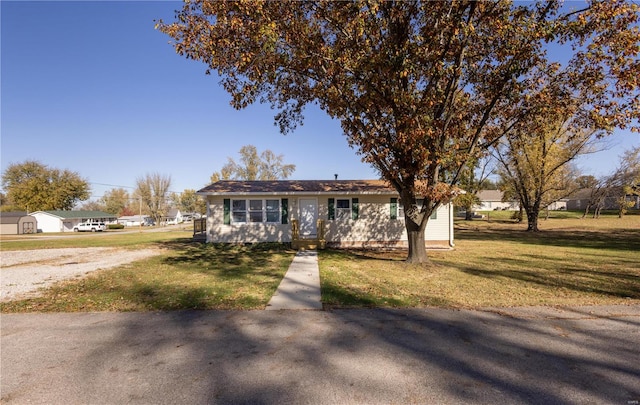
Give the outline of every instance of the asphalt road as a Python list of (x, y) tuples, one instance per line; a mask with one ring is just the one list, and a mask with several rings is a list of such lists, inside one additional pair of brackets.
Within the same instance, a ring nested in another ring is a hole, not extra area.
[(583, 307), (566, 309), (538, 308), (506, 310), (464, 311), (437, 309), (397, 310), (272, 311), (214, 311), (158, 313), (3, 314), (1, 318), (1, 402), (8, 404), (40, 403), (55, 404), (407, 404), (586, 403), (636, 405), (640, 399), (640, 305), (608, 307)]

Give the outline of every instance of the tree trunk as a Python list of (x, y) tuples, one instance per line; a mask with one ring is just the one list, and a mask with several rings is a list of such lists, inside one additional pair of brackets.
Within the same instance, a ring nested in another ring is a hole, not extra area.
[(528, 224), (527, 231), (530, 232), (538, 232), (539, 230), (538, 225), (539, 211), (534, 209), (527, 211), (527, 218)]
[(468, 221), (473, 219), (473, 211), (471, 209), (467, 209), (465, 212), (465, 220)]
[(409, 263), (423, 263), (428, 262), (428, 259), (425, 244), (425, 230), (426, 226), (422, 227), (418, 224), (406, 217), (406, 226), (408, 242), (408, 256), (406, 261)]
[(424, 230), (417, 230), (413, 231), (408, 231), (408, 245), (409, 247), (407, 261), (409, 263), (423, 263), (428, 262), (428, 259), (425, 244), (424, 234)]

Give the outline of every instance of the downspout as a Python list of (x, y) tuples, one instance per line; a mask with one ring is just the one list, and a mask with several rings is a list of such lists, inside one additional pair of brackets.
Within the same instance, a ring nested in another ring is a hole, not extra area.
[(205, 200), (206, 202), (206, 212), (205, 227), (206, 243), (211, 243), (212, 239), (212, 227), (209, 223), (212, 219), (211, 205), (211, 201), (209, 196), (206, 196)]
[(454, 217), (453, 212), (454, 210), (453, 205), (450, 201), (449, 206), (449, 242), (450, 248), (454, 248), (455, 247), (454, 240)]

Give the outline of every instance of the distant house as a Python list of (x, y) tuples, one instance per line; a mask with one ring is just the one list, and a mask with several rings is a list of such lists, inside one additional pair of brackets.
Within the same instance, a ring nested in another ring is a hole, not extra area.
[(474, 210), (480, 211), (503, 210), (517, 210), (519, 206), (516, 200), (504, 202), (502, 201), (503, 197), (503, 192), (499, 190), (480, 190), (477, 195), (480, 200), (480, 204), (475, 206), (474, 205)]
[(123, 225), (127, 227), (136, 226), (153, 226), (153, 220), (150, 216), (146, 215), (133, 215), (131, 216), (122, 216), (117, 218), (117, 223)]
[(74, 227), (83, 222), (94, 221), (107, 223), (116, 223), (117, 216), (100, 211), (53, 211), (38, 211), (28, 214), (37, 219), (38, 231), (43, 232), (72, 232)]
[(30, 234), (37, 232), (37, 220), (23, 211), (17, 212), (4, 212), (0, 213), (0, 234), (5, 235)]
[(172, 225), (181, 223), (184, 221), (183, 216), (179, 209), (178, 209), (172, 208), (174, 209), (170, 209), (168, 213), (161, 218), (161, 222), (166, 225)]
[[(569, 210), (585, 210), (589, 204), (592, 209), (593, 208), (594, 200), (593, 196), (594, 190), (590, 188), (583, 188), (574, 193), (566, 199), (566, 208)], [(609, 210), (615, 210), (619, 209), (619, 204), (616, 197), (611, 195), (611, 193), (605, 193), (599, 201), (600, 209)], [(633, 202), (633, 208), (637, 208), (640, 209), (640, 196), (627, 195), (626, 198), (627, 201)]]
[(568, 199), (566, 198), (562, 198), (549, 204), (547, 208), (550, 210), (566, 210), (567, 208)]
[(194, 220), (195, 219), (199, 219), (203, 216), (201, 214), (194, 212), (184, 212), (186, 213), (182, 213), (182, 218), (183, 222), (189, 222)]
[[(397, 191), (381, 180), (342, 180), (326, 181), (306, 180), (294, 181), (283, 180), (279, 181), (218, 181), (198, 191), (198, 195), (203, 195), (207, 201), (206, 242), (227, 243), (244, 243), (275, 242), (292, 243), (293, 248), (306, 246), (359, 247), (407, 247), (408, 243), (403, 207), (400, 203)], [(429, 219), (425, 234), (425, 247), (453, 248), (453, 209), (450, 203), (438, 208)]]

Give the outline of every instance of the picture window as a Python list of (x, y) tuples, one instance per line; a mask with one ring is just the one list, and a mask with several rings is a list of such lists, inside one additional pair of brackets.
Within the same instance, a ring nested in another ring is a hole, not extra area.
[(248, 200), (232, 200), (232, 223), (280, 223), (280, 200), (274, 199), (262, 200), (264, 199), (252, 199)]

